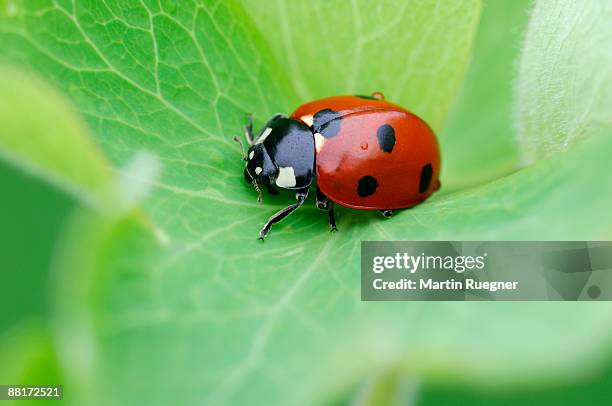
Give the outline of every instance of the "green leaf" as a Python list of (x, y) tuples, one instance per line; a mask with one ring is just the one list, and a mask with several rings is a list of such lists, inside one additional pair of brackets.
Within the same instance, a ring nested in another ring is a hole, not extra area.
[[(0, 371), (0, 382), (16, 385), (51, 384), (57, 384), (61, 382), (58, 363), (51, 339), (45, 329), (40, 325), (44, 325), (41, 320), (32, 319), (18, 323), (10, 329), (3, 330), (0, 336), (0, 357), (3, 367)], [(57, 404), (54, 400), (45, 401), (41, 400), (20, 400), (10, 404), (36, 405)]]
[[(252, 111), (260, 123), (275, 111), (290, 112), (303, 97), (376, 90), (424, 115), (439, 129), (450, 107), (470, 56), (480, 3), (464, 0), (451, 7), (442, 7), (440, 2), (406, 2), (412, 8), (397, 13), (397, 3), (354, 2), (356, 13), (339, 12), (325, 3), (276, 4), (285, 10), (291, 36), (266, 15), (267, 5), (250, 3), (249, 15), (238, 2), (141, 1), (5, 2), (0, 20), (0, 59), (22, 64), (40, 72), (70, 96), (113, 163), (120, 168), (136, 151), (149, 150), (165, 165), (161, 179), (149, 182), (154, 189), (143, 206), (151, 222), (144, 222), (140, 213), (78, 213), (59, 246), (53, 291), (58, 358), (74, 404), (190, 404), (310, 404), (335, 399), (371, 377), (399, 369), (407, 376), (460, 380), (491, 386), (574, 378), (597, 366), (602, 349), (609, 344), (612, 309), (602, 304), (510, 303), (362, 303), (359, 299), (359, 242), (365, 239), (473, 239), (606, 238), (612, 235), (611, 220), (593, 217), (612, 203), (611, 190), (592, 195), (599, 181), (588, 173), (604, 173), (612, 146), (608, 137), (598, 137), (560, 157), (483, 186), (436, 197), (385, 222), (375, 213), (339, 209), (339, 233), (329, 234), (326, 217), (310, 204), (276, 227), (265, 244), (256, 240), (257, 231), (265, 219), (291, 199), (266, 197), (264, 206), (256, 204), (254, 191), (242, 181), (240, 153), (230, 138), (241, 131), (245, 112)], [(316, 57), (320, 46), (324, 55), (356, 58), (357, 65)], [(327, 24), (322, 28), (309, 17), (311, 7)], [(277, 38), (284, 38), (295, 50), (278, 50)], [(389, 398), (373, 390), (374, 398)], [(386, 20), (389, 30), (379, 28)]]
[[(397, 221), (384, 222), (359, 212), (342, 211), (342, 230), (333, 236), (326, 232), (326, 221), (314, 208), (307, 208), (289, 224), (277, 230), (264, 245), (243, 230), (256, 229), (261, 219), (246, 216), (224, 229), (206, 233), (193, 243), (162, 245), (131, 215), (119, 221), (91, 221), (69, 233), (58, 269), (63, 269), (58, 297), (67, 334), (61, 358), (73, 360), (84, 392), (94, 397), (111, 392), (122, 401), (165, 404), (178, 398), (181, 403), (240, 404), (313, 404), (336, 398), (359, 383), (390, 370), (443, 382), (452, 380), (485, 387), (538, 384), (579, 379), (607, 361), (611, 338), (612, 306), (606, 303), (364, 303), (359, 301), (359, 239), (559, 239), (606, 239), (612, 235), (612, 222), (591, 214), (604, 212), (612, 200), (612, 190), (604, 189), (596, 196), (591, 195), (591, 173), (600, 173), (610, 167), (605, 159), (612, 151), (612, 138), (609, 132), (556, 157), (489, 184), (449, 196), (400, 214)], [(85, 352), (77, 352), (69, 337), (89, 337)], [(566, 222), (568, 212), (581, 221)], [(82, 359), (90, 360), (89, 368), (82, 368)], [(84, 248), (75, 256), (73, 246)], [(214, 212), (206, 220), (214, 222)]]
[(35, 76), (23, 74), (14, 68), (0, 67), (0, 159), (4, 159), (22, 169), (41, 177), (55, 185), (89, 203), (99, 204), (108, 190), (111, 177), (107, 163), (103, 155), (93, 143), (84, 124), (74, 113), (68, 103), (45, 83)]
[(42, 372), (41, 369), (57, 369), (56, 362), (50, 340), (43, 329), (38, 326), (37, 320), (18, 322), (13, 328), (3, 331), (0, 337), (0, 357), (2, 355), (3, 365), (10, 365), (12, 368), (3, 368), (0, 372), (0, 379), (4, 382), (10, 382), (16, 384), (24, 384), (31, 383), (33, 379), (38, 382), (45, 379), (48, 374), (57, 375), (57, 371), (51, 372)]
[(533, 0), (496, 1), (492, 0), (484, 4), (482, 17), (476, 38), (474, 56), (460, 94), (447, 123), (440, 135), (441, 152), (444, 159), (442, 165), (444, 185), (455, 189), (459, 189), (492, 180), (509, 173), (518, 167), (519, 153), (515, 135), (514, 88), (520, 47), (529, 15), (528, 11)]
[(612, 47), (612, 0), (587, 2), (567, 0), (537, 1), (527, 32), (520, 65), (516, 104), (518, 123), (518, 136), (525, 163), (530, 163), (572, 145), (576, 139), (587, 137), (612, 124), (612, 59), (610, 51)]
[(466, 66), (471, 54), (472, 42), (481, 8), (481, 0), (459, 0), (450, 5), (431, 0), (382, 1), (372, 2), (364, 0), (350, 2), (339, 0), (290, 1), (284, 0), (272, 1), (242, 0), (264, 38), (268, 40), (277, 59), (289, 75), (298, 95), (297, 103), (337, 94), (370, 94), (375, 91), (383, 92), (387, 99), (406, 107), (422, 117), (436, 130), (440, 129), (463, 78)]

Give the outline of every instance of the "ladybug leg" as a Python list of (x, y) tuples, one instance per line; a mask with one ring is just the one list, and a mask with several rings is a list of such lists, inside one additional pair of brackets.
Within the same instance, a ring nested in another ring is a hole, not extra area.
[(247, 123), (244, 128), (245, 134), (247, 141), (251, 147), (254, 143), (253, 128), (253, 118), (252, 113), (247, 113)]
[(318, 209), (326, 211), (328, 210), (329, 203), (330, 203), (326, 196), (325, 196), (317, 186), (316, 191), (316, 205)]
[(328, 212), (328, 221), (332, 232), (338, 230), (336, 224), (334, 209), (334, 203), (327, 198), (320, 190), (317, 186), (316, 193), (316, 202), (317, 208)]
[(304, 202), (307, 196), (308, 192), (308, 188), (300, 190), (296, 193), (296, 203), (293, 204), (283, 209), (271, 216), (261, 229), (259, 233), (259, 239), (264, 240), (269, 233), (272, 227), (272, 225), (284, 219), (285, 218), (301, 206)]
[(387, 218), (393, 217), (392, 216), (395, 210), (389, 209), (385, 209), (387, 210), (382, 210), (380, 211), (383, 216)]
[(329, 202), (328, 217), (328, 221), (332, 232), (337, 231), (338, 231), (336, 224), (334, 209), (334, 203), (330, 201)]

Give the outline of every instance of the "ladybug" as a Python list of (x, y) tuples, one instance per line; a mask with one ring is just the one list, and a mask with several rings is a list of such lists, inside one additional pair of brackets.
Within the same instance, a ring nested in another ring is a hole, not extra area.
[(262, 187), (275, 196), (279, 193), (277, 188), (295, 191), (296, 202), (272, 215), (259, 232), (259, 239), (265, 239), (274, 224), (288, 216), (303, 204), (316, 177), (316, 204), (319, 209), (326, 211), (332, 232), (337, 230), (334, 212), (334, 203), (357, 210), (378, 210), (386, 217), (391, 217), (394, 210), (411, 207), (425, 200), (440, 187), (440, 155), (437, 140), (431, 128), (420, 118), (406, 109), (386, 101), (381, 93), (377, 92), (369, 96), (338, 96), (326, 98), (302, 105), (289, 116), (276, 113), (255, 137), (252, 133), (252, 118), (249, 114), (245, 134), (250, 149), (242, 156), (246, 163), (244, 178), (255, 187), (261, 203)]

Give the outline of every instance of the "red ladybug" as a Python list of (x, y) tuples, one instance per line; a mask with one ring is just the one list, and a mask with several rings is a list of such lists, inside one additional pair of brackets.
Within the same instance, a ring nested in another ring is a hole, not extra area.
[(334, 202), (353, 209), (381, 211), (385, 217), (390, 217), (395, 209), (409, 208), (423, 201), (439, 188), (440, 154), (436, 138), (430, 127), (420, 118), (403, 108), (386, 101), (379, 92), (370, 96), (339, 96), (326, 98), (302, 105), (290, 117), (280, 114), (273, 116), (255, 138), (252, 132), (251, 117), (244, 131), (250, 147), (244, 158), (247, 163), (244, 171), (245, 179), (255, 187), (259, 194), (258, 201), (261, 201), (261, 187), (265, 187), (271, 194), (278, 194), (276, 187), (296, 191), (296, 202), (271, 216), (258, 234), (263, 241), (273, 224), (283, 219), (303, 204), (316, 173), (316, 202), (318, 208), (327, 211), (332, 231), (337, 231), (333, 207)]

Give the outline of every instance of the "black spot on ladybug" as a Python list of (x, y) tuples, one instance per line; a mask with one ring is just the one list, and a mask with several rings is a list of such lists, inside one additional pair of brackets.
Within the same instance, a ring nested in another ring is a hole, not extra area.
[(420, 177), (419, 190), (420, 193), (427, 191), (431, 182), (433, 171), (431, 164), (428, 164), (424, 165), (421, 171)]
[(384, 124), (378, 128), (377, 133), (377, 137), (378, 143), (382, 151), (387, 153), (391, 153), (393, 149), (396, 140), (395, 137), (395, 132), (393, 127), (388, 124)]
[(364, 176), (358, 181), (357, 190), (358, 196), (363, 198), (374, 194), (378, 185), (376, 178), (369, 176)]
[(355, 97), (356, 97), (369, 100), (378, 100), (378, 99), (372, 96), (364, 95), (355, 95)]
[(323, 109), (316, 113), (313, 117), (313, 126), (315, 133), (320, 133), (326, 138), (330, 138), (335, 136), (339, 133), (340, 129), (341, 121), (341, 117), (339, 113), (334, 111), (330, 109)]

